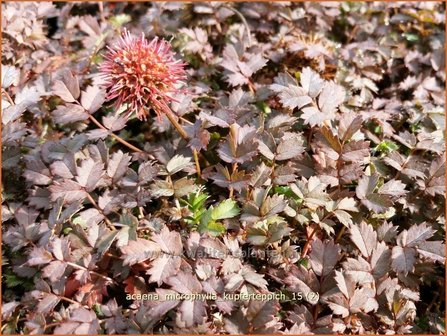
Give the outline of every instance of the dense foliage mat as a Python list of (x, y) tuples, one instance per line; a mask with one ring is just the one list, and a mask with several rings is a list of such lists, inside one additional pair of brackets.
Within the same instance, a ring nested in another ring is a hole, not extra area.
[(445, 327), (445, 49), (445, 4), (440, 2), (375, 3), (120, 3), (7, 2), (2, 4), (2, 333), (110, 334), (137, 333), (444, 333)]

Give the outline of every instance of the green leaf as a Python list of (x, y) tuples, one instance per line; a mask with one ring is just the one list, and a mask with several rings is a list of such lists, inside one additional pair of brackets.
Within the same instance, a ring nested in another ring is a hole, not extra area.
[(385, 153), (389, 153), (393, 151), (398, 149), (400, 147), (395, 143), (391, 141), (385, 140), (384, 140), (376, 146), (373, 150), (373, 152)]
[(200, 209), (203, 208), (205, 203), (206, 199), (208, 199), (209, 195), (205, 193), (202, 193), (198, 192), (200, 193), (194, 193), (190, 195), (188, 203), (189, 205), (189, 210), (193, 212), (194, 213)]
[(419, 36), (415, 34), (411, 33), (404, 33), (403, 35), (407, 40), (407, 41), (411, 42), (415, 42), (419, 40)]
[(222, 235), (225, 231), (225, 227), (222, 223), (213, 221), (211, 221), (207, 226), (207, 230), (211, 235), (216, 236)]
[(4, 282), (7, 288), (11, 288), (20, 286), (20, 287), (25, 289), (26, 290), (31, 290), (33, 287), (34, 283), (32, 279), (30, 278), (24, 278), (20, 277), (8, 270), (3, 276), (4, 278)]
[(378, 125), (374, 127), (373, 132), (376, 134), (381, 134), (382, 132), (382, 127), (379, 125)]
[(202, 216), (206, 210), (205, 203), (209, 196), (208, 194), (199, 190), (199, 191), (189, 194), (187, 199), (180, 199), (181, 205), (186, 206), (191, 213), (193, 214), (183, 219), (189, 224), (195, 225), (200, 223)]
[(99, 304), (94, 304), (92, 307), (93, 311), (95, 312), (98, 317), (105, 317), (104, 313), (102, 312), (101, 305)]
[(66, 235), (68, 235), (71, 231), (72, 233), (72, 229), (71, 227), (67, 227), (63, 229), (63, 234)]
[(276, 194), (283, 195), (289, 199), (293, 199), (297, 202), (299, 202), (303, 200), (295, 194), (290, 187), (291, 186), (274, 186), (274, 187), (271, 194)]
[(271, 113), (272, 111), (268, 104), (265, 102), (261, 101), (256, 104), (261, 111), (262, 111), (264, 115), (267, 115)]
[(204, 212), (200, 220), (199, 231), (200, 233), (209, 232), (211, 235), (216, 236), (223, 234), (225, 231), (225, 226), (221, 223), (216, 221), (212, 216), (214, 210), (216, 210), (211, 206), (209, 209)]
[(212, 220), (212, 216), (211, 215), (213, 208), (211, 205), (210, 209), (206, 210), (203, 214), (200, 220), (199, 232), (203, 233), (204, 232), (207, 230), (208, 223)]
[(131, 16), (127, 14), (121, 14), (114, 16), (109, 19), (110, 22), (114, 28), (119, 28), (121, 27), (132, 20)]
[[(77, 216), (73, 218), (72, 221), (73, 224), (77, 224), (83, 228), (85, 229), (87, 227), (87, 223), (85, 219), (84, 220), (81, 216)], [(70, 232), (65, 233), (67, 234)]]
[(299, 264), (304, 266), (307, 269), (309, 269), (309, 260), (306, 258), (302, 258), (304, 259), (300, 259), (298, 262)]
[(219, 204), (216, 208), (212, 209), (212, 213), (211, 216), (213, 220), (217, 220), (235, 217), (236, 216), (240, 213), (240, 210), (235, 201), (230, 199), (227, 199)]
[(8, 288), (12, 288), (18, 286), (22, 286), (23, 282), (20, 278), (13, 274), (5, 274), (4, 279), (5, 277), (5, 283)]

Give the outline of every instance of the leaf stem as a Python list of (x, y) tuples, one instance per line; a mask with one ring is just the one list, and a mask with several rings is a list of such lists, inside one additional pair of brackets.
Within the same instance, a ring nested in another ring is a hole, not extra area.
[[(143, 151), (129, 143), (114, 133), (109, 133), (111, 136), (119, 142), (131, 149), (135, 152), (140, 153), (144, 152)], [(104, 130), (109, 131), (106, 127), (101, 124), (97, 119), (90, 114), (89, 115), (89, 119), (100, 128)]]
[(405, 160), (405, 162), (401, 165), (401, 169), (399, 170), (398, 170), (393, 179), (398, 179), (400, 177), (401, 173), (406, 167), (409, 163), (412, 156), (418, 149), (419, 148), (412, 148), (408, 156)]
[(15, 105), (15, 104), (11, 97), (5, 89), (2, 89), (2, 93), (4, 93), (7, 99), (11, 105)]
[(229, 198), (231, 198), (232, 199), (234, 195), (234, 188), (232, 187), (230, 187), (229, 192)]
[(68, 302), (72, 304), (76, 304), (82, 306), (81, 303), (78, 302), (71, 299), (67, 298), (63, 296), (58, 296), (60, 300), (62, 300)]
[(309, 250), (312, 239), (318, 229), (318, 225), (317, 224), (307, 239), (306, 243), (301, 254), (301, 259), (303, 259), (307, 254), (308, 250)]
[(90, 272), (91, 273), (106, 280), (116, 284), (116, 282), (112, 279), (108, 277), (94, 271), (90, 270), (85, 267), (76, 264), (71, 262), (66, 262), (67, 264), (68, 265), (74, 268)]
[(249, 78), (248, 81), (248, 85), (249, 89), (252, 94), (255, 94), (256, 90), (256, 89), (253, 83)]
[(145, 217), (144, 211), (143, 207), (140, 206), (138, 207), (139, 211), (139, 216), (137, 216), (141, 219)]
[(346, 228), (346, 226), (343, 226), (337, 235), (335, 241), (335, 243), (338, 242), (338, 241), (344, 233)]
[(45, 326), (45, 330), (49, 328), (55, 327), (60, 325), (64, 322), (53, 322), (55, 323), (46, 324)]
[[(232, 179), (234, 174), (237, 170), (238, 164), (237, 162), (234, 162), (232, 166), (232, 170), (231, 179)], [(230, 187), (229, 197), (232, 198), (234, 197), (234, 188), (232, 187)]]
[(98, 211), (102, 214), (107, 225), (112, 231), (115, 231), (116, 229), (112, 223), (105, 215), (101, 208), (98, 205), (91, 195), (89, 193), (85, 193), (87, 194), (87, 198)]

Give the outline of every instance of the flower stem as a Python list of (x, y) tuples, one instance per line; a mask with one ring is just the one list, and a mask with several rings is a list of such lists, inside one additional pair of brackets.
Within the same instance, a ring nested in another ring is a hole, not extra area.
[(179, 133), (182, 138), (186, 140), (189, 140), (189, 138), (186, 132), (182, 126), (180, 125), (172, 111), (168, 108), (164, 109), (165, 112), (167, 117), (171, 123), (176, 129)]
[[(170, 108), (166, 105), (165, 104), (161, 104), (162, 108), (172, 125), (178, 132), (183, 139), (187, 141), (189, 140), (189, 136), (185, 130), (178, 121), (176, 117)], [(193, 149), (193, 154), (196, 167), (196, 170), (199, 178), (201, 178), (201, 170), (199, 160), (200, 151), (199, 153), (196, 149)]]
[(245, 26), (247, 37), (248, 46), (250, 47), (252, 45), (251, 38), (251, 34), (250, 29), (248, 23), (242, 13), (236, 9), (226, 4), (222, 6), (228, 9), (237, 15), (241, 20), (244, 26)]
[(196, 149), (193, 149), (193, 154), (195, 162), (197, 173), (200, 180), (201, 177), (201, 170), (199, 162), (199, 158), (198, 153)]
[[(123, 139), (117, 135), (113, 133), (110, 133), (111, 136), (119, 142), (136, 152), (140, 153), (143, 152), (142, 150), (134, 146)], [(94, 123), (100, 128), (104, 130), (109, 131), (106, 127), (101, 124), (96, 118), (89, 114), (89, 119)]]

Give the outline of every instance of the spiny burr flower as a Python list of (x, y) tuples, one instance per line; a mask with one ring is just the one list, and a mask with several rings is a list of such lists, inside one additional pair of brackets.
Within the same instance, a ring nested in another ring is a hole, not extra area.
[(127, 102), (128, 106), (127, 116), (134, 112), (140, 120), (145, 120), (151, 107), (159, 117), (169, 109), (168, 103), (175, 100), (172, 95), (180, 92), (179, 86), (186, 77), (184, 68), (185, 63), (175, 59), (174, 54), (171, 50), (171, 45), (166, 41), (156, 37), (150, 42), (145, 38), (144, 33), (139, 37), (132, 36), (129, 31), (125, 30), (115, 46), (109, 47), (104, 61), (100, 67), (100, 71), (105, 80), (108, 91), (107, 100), (112, 100), (116, 99), (115, 103), (118, 108)]

